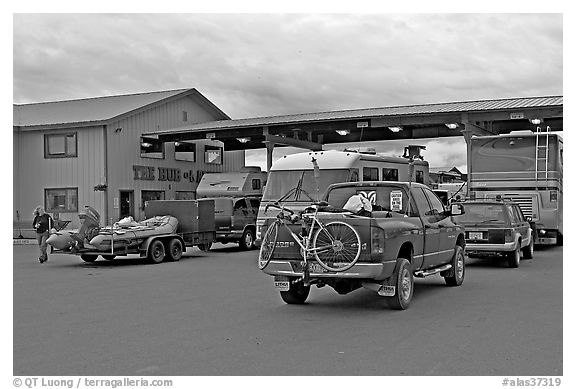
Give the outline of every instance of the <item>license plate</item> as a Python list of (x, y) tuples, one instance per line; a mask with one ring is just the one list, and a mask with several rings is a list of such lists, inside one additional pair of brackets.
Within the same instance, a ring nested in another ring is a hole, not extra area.
[(319, 264), (316, 262), (310, 262), (309, 261), (308, 266), (310, 273), (324, 273), (329, 272)]
[(290, 286), (290, 282), (288, 281), (274, 281), (274, 287), (280, 291), (288, 291)]
[(381, 296), (384, 296), (391, 297), (395, 295), (395, 286), (384, 285), (378, 290), (378, 294)]
[(483, 235), (482, 232), (469, 232), (469, 239), (480, 240), (478, 239), (483, 239)]

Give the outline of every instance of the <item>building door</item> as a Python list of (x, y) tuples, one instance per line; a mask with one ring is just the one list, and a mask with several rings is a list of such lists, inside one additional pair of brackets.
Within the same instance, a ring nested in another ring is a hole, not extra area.
[(119, 202), (120, 212), (119, 218), (121, 219), (130, 216), (134, 217), (134, 191), (120, 191), (120, 198)]

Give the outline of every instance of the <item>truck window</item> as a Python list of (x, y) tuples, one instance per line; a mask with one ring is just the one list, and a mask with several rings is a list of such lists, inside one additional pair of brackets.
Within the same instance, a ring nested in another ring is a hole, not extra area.
[(387, 181), (398, 181), (398, 169), (383, 168), (382, 171), (382, 180)]
[(364, 167), (363, 170), (363, 181), (375, 181), (379, 180), (378, 175), (378, 168), (374, 167)]
[(234, 205), (234, 210), (243, 209), (247, 209), (247, 205), (245, 199), (239, 199)]
[(422, 216), (429, 215), (432, 211), (427, 199), (422, 189), (420, 188), (415, 188), (413, 191), (413, 198), (419, 213)]
[(444, 211), (444, 206), (439, 198), (432, 191), (428, 189), (424, 189), (424, 191), (427, 197), (431, 207), (431, 213), (426, 214), (429, 216), (432, 215), (439, 215), (443, 213)]

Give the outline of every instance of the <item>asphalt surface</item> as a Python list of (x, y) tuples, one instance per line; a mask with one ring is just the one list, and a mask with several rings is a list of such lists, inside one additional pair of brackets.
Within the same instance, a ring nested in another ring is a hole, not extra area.
[(155, 265), (144, 264), (137, 258), (118, 258), (111, 262), (100, 260), (92, 264), (84, 263), (77, 256), (51, 255), (49, 263), (39, 264), (36, 246), (14, 246), (13, 375), (20, 376), (64, 375), (166, 375), (170, 376), (233, 375), (377, 375), (411, 376), (432, 375), (461, 376), (477, 375), (554, 376), (563, 375), (562, 247), (553, 247), (536, 251), (534, 259), (522, 261), (518, 269), (508, 269), (503, 262), (471, 258), (467, 263), (465, 280), (461, 287), (449, 288), (439, 275), (416, 280), (414, 299), (407, 311), (391, 311), (375, 292), (363, 288), (342, 297), (329, 287), (312, 289), (307, 305), (285, 305), (273, 286), (272, 278), (260, 272), (256, 265), (257, 251), (244, 252), (231, 245), (218, 245), (207, 253), (190, 248), (180, 262)]

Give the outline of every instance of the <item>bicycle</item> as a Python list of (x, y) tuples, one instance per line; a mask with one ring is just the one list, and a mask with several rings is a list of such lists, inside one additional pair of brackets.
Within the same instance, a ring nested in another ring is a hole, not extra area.
[[(360, 237), (357, 231), (348, 223), (341, 221), (332, 221), (325, 224), (318, 220), (318, 213), (320, 204), (312, 204), (314, 211), (311, 213), (304, 211), (300, 215), (296, 215), (294, 211), (275, 204), (266, 205), (265, 212), (270, 207), (281, 209), (274, 222), (269, 226), (262, 240), (258, 261), (258, 265), (261, 271), (269, 264), (277, 244), (278, 231), (281, 224), (286, 229), (300, 248), (300, 253), (303, 258), (302, 264), (304, 273), (304, 280), (308, 283), (309, 271), (309, 263), (308, 258), (311, 254), (323, 268), (330, 272), (341, 272), (350, 269), (358, 260), (361, 248)], [(287, 220), (293, 223), (303, 220), (303, 228), (298, 236), (287, 224)], [(285, 215), (285, 210), (291, 215)]]

